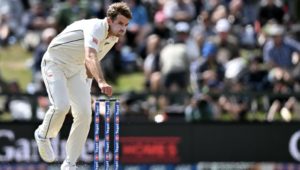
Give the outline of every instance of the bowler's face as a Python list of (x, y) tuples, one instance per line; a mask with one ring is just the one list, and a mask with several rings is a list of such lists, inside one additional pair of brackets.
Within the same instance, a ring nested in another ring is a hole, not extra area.
[(119, 37), (123, 36), (126, 32), (127, 27), (129, 22), (129, 19), (122, 15), (118, 15), (115, 19), (116, 20), (111, 20), (109, 17), (108, 21), (110, 26), (110, 34), (114, 36)]

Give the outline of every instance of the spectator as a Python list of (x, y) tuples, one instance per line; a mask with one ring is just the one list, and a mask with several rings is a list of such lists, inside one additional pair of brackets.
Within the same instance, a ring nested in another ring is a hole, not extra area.
[[(283, 26), (276, 24), (272, 24), (267, 27), (267, 31), (271, 38), (264, 47), (264, 60), (268, 67), (271, 69), (269, 73), (269, 80), (272, 84), (274, 93), (289, 93), (293, 90), (294, 78), (292, 73), (295, 68), (296, 64), (295, 62), (299, 61), (300, 44), (296, 41), (284, 35), (284, 30)], [(291, 109), (295, 103), (295, 98), (291, 97), (287, 98), (271, 98), (272, 104), (268, 113), (267, 119), (271, 122), (274, 118), (275, 114), (279, 109), (281, 114), (285, 121), (290, 121), (291, 117)]]
[(147, 55), (145, 60), (143, 69), (145, 77), (145, 84), (146, 88), (150, 90), (152, 92), (156, 92), (159, 90), (160, 86), (160, 76), (159, 72), (160, 70), (159, 63), (159, 59), (160, 57), (159, 52), (161, 48), (161, 40), (159, 36), (154, 34), (152, 35), (150, 35), (147, 40)]
[(36, 117), (37, 120), (42, 121), (50, 105), (50, 103), (49, 99), (45, 96), (38, 96), (37, 99)]
[(215, 28), (217, 35), (207, 38), (218, 46), (217, 58), (218, 62), (222, 63), (223, 65), (230, 60), (239, 56), (239, 48), (237, 39), (234, 35), (230, 34), (231, 25), (227, 19), (221, 19), (217, 21)]
[(204, 10), (210, 12), (211, 13), (221, 2), (221, 0), (204, 0), (203, 4), (204, 8)]
[(122, 120), (131, 121), (145, 121), (149, 119), (148, 114), (147, 108), (145, 108), (143, 100), (144, 102), (146, 99), (144, 95), (142, 94), (135, 94), (137, 93), (130, 91), (132, 92), (123, 93), (120, 97), (121, 111), (122, 115), (121, 116), (123, 117)]
[(176, 33), (175, 42), (167, 45), (161, 50), (160, 57), (160, 62), (163, 85), (163, 89), (168, 91), (187, 90), (188, 82), (188, 71), (189, 63), (187, 53), (187, 49), (185, 44), (187, 39), (189, 35), (189, 27), (188, 23), (184, 22), (180, 22), (175, 25)]
[[(128, 44), (123, 44), (122, 48), (120, 48), (120, 58), (122, 65), (122, 71), (125, 73), (131, 73), (135, 71), (137, 71), (138, 67), (137, 62), (139, 58), (139, 56), (135, 49), (136, 48), (134, 48)], [(124, 38), (123, 39), (122, 41), (127, 42), (128, 40)]]
[(88, 10), (92, 18), (94, 17), (99, 18), (104, 18), (106, 14), (105, 15), (105, 11), (109, 4), (108, 4), (109, 2), (104, 3), (100, 1), (94, 0), (90, 0), (92, 1), (88, 1)]
[(212, 11), (211, 16), (211, 22), (216, 24), (217, 22), (218, 21), (223, 18), (227, 18), (228, 14), (227, 10), (225, 5), (221, 4), (220, 4)]
[(31, 51), (35, 49), (40, 42), (41, 40), (41, 34), (43, 30), (49, 27), (54, 27), (55, 25), (55, 21), (54, 19), (45, 7), (42, 1), (40, 0), (31, 0), (30, 3), (30, 10), (24, 15), (23, 20), (24, 27), (26, 28), (26, 32), (23, 41), (23, 45), (26, 49)]
[(79, 0), (65, 0), (67, 1), (62, 4), (60, 4), (54, 8), (56, 21), (57, 25), (57, 31), (60, 32), (68, 25), (75, 21), (82, 19), (87, 19), (91, 15), (90, 12), (87, 7), (83, 4), (81, 4)]
[(265, 28), (268, 34), (271, 38), (265, 45), (263, 49), (264, 57), (263, 55), (266, 65), (267, 63), (269, 68), (279, 67), (285, 69), (290, 69), (294, 67), (295, 65), (293, 58), (293, 53), (299, 53), (300, 51), (300, 43), (284, 35), (284, 27), (280, 25), (276, 24), (272, 24)]
[(5, 46), (9, 44), (9, 38), (12, 33), (11, 31), (12, 31), (9, 26), (8, 24), (8, 20), (7, 16), (6, 16), (2, 14), (0, 16), (0, 46)]
[(157, 34), (163, 41), (167, 41), (170, 37), (171, 39), (171, 29), (166, 25), (168, 25), (166, 16), (165, 15), (162, 11), (158, 11), (155, 13), (153, 27), (152, 31), (150, 35), (153, 34)]
[(230, 115), (230, 117), (234, 119), (232, 120), (246, 121), (247, 119), (247, 114), (250, 109), (250, 104), (251, 100), (250, 96), (241, 94), (242, 93), (243, 93), (245, 89), (245, 85), (243, 83), (242, 79), (237, 79), (229, 82), (228, 87), (229, 85), (228, 92), (230, 92), (234, 94), (232, 95), (223, 95), (219, 98), (218, 102), (221, 110), (224, 111), (221, 113), (226, 113)]
[(266, 92), (270, 91), (271, 86), (268, 80), (268, 71), (265, 67), (263, 61), (262, 56), (254, 56), (249, 59), (249, 64), (247, 64), (245, 68), (241, 71), (237, 78), (242, 80), (243, 84), (246, 85), (245, 90), (245, 91), (258, 93), (260, 94), (264, 94), (265, 92), (265, 95), (258, 97), (253, 97), (251, 100), (251, 111), (254, 112), (260, 111), (267, 112), (269, 107), (268, 98)]
[(241, 0), (231, 0), (230, 4), (229, 5), (229, 11), (228, 18), (229, 22), (233, 25), (242, 25), (244, 21), (243, 20), (243, 9), (242, 11), (243, 7), (243, 1)]
[(151, 28), (149, 24), (149, 17), (145, 7), (144, 6), (141, 2), (141, 0), (126, 0), (132, 12), (132, 19), (129, 24), (127, 30), (127, 34), (126, 39), (127, 37), (127, 42), (131, 48), (134, 48), (138, 46), (143, 45), (144, 40), (146, 36), (151, 30)]
[(57, 32), (54, 28), (45, 28), (47, 29), (43, 30), (41, 38), (41, 42), (35, 50), (34, 53), (34, 59), (33, 68), (33, 73), (35, 74), (41, 71), (41, 62), (43, 54), (44, 54), (48, 47), (52, 39), (56, 36)]
[(242, 9), (244, 18), (243, 20), (244, 24), (250, 24), (254, 26), (254, 24), (257, 19), (259, 3), (262, 1), (260, 0), (243, 0), (243, 5)]
[(197, 31), (191, 32), (189, 37), (186, 42), (188, 56), (189, 62), (192, 62), (196, 60), (200, 57), (201, 49), (206, 38), (203, 31), (199, 30)]
[(267, 91), (269, 87), (269, 83), (267, 79), (268, 75), (268, 70), (265, 69), (263, 65), (263, 61), (261, 56), (256, 56), (251, 58), (248, 65), (243, 71), (244, 72), (240, 75), (244, 82), (244, 84), (247, 84), (247, 90), (258, 92), (262, 92)]
[[(255, 13), (251, 11), (251, 5), (249, 1), (246, 1), (245, 3), (241, 0), (232, 0), (229, 4), (228, 21), (231, 23), (232, 27), (232, 33), (237, 36), (242, 47), (249, 48), (254, 48), (256, 44), (256, 37), (254, 27), (254, 23), (251, 18), (254, 17), (249, 14), (251, 12), (253, 16)], [(244, 12), (249, 9), (249, 13), (246, 13)]]
[(260, 46), (264, 45), (267, 36), (263, 30), (266, 25), (271, 22), (274, 23), (276, 23), (283, 24), (284, 14), (284, 12), (281, 6), (280, 0), (279, 1), (273, 0), (266, 0), (261, 2), (261, 5), (259, 9), (257, 19), (255, 22), (255, 29), (257, 33), (258, 37), (258, 42)]
[(275, 3), (275, 0), (266, 0), (266, 3), (262, 2), (258, 12), (258, 22), (261, 28), (262, 27), (269, 22), (267, 21), (274, 20), (278, 23), (283, 24), (284, 11), (283, 11), (282, 7)]
[(226, 62), (225, 67), (225, 81), (230, 80), (228, 81), (235, 80), (236, 80), (242, 76), (243, 75), (241, 75), (243, 71), (247, 66), (247, 62), (245, 58), (241, 57), (238, 57)]
[(6, 110), (10, 113), (11, 113), (13, 120), (30, 120), (32, 117), (32, 106), (28, 97), (21, 95), (21, 90), (19, 85), (18, 82), (14, 81), (13, 81), (9, 83), (8, 84), (8, 93), (10, 94), (7, 99), (6, 104)]
[(195, 9), (194, 5), (191, 0), (167, 0), (164, 6), (163, 11), (166, 17), (171, 21), (175, 23), (180, 22), (189, 22), (196, 17), (196, 12), (195, 14), (196, 9)]
[[(274, 95), (276, 96), (269, 96), (269, 98), (271, 105), (269, 109), (266, 117), (267, 121), (274, 121), (275, 119), (276, 113), (278, 113), (279, 112), (284, 121), (291, 121), (293, 115), (292, 114), (293, 109), (295, 106), (297, 102), (296, 98), (293, 96), (280, 96)], [(277, 79), (272, 81), (272, 90), (273, 94), (291, 94), (293, 91), (292, 87), (290, 86), (292, 82), (288, 82), (286, 81), (290, 81), (290, 74), (281, 69), (274, 68), (272, 71), (275, 76)]]
[(192, 35), (196, 32), (203, 32), (205, 38), (211, 36), (215, 34), (213, 30), (214, 30), (213, 25), (213, 24), (210, 19), (210, 14), (206, 11), (202, 11), (197, 17), (196, 23), (195, 24), (192, 28), (191, 31)]
[(23, 6), (20, 0), (0, 0), (0, 46), (10, 45), (11, 44), (16, 43), (16, 42), (21, 36), (24, 31), (23, 27), (20, 27), (19, 22), (20, 24), (23, 12)]
[(185, 114), (185, 121), (188, 122), (189, 122), (210, 121), (214, 119), (217, 111), (216, 112), (216, 107), (214, 107), (214, 103), (212, 99), (207, 95), (201, 95), (197, 94), (191, 98), (190, 102), (187, 107), (186, 107), (184, 112)]
[(218, 62), (216, 58), (217, 51), (217, 47), (214, 43), (210, 42), (205, 42), (202, 49), (202, 56), (203, 60), (199, 60), (192, 63), (190, 68), (191, 72), (191, 82), (193, 89), (194, 93), (219, 92), (222, 88), (222, 84), (224, 77), (224, 69), (223, 65)]

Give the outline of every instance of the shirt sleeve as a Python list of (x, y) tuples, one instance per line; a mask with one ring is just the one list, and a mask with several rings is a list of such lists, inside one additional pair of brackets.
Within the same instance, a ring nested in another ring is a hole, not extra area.
[(272, 59), (270, 55), (270, 52), (273, 46), (273, 42), (269, 40), (265, 45), (263, 49), (263, 59), (265, 63), (267, 63), (271, 61)]
[(85, 47), (89, 47), (95, 49), (98, 53), (99, 51), (99, 46), (100, 42), (104, 39), (106, 29), (105, 25), (99, 22), (98, 23), (96, 19), (94, 20), (90, 20), (86, 22), (83, 29), (84, 39), (84, 45)]
[(297, 41), (293, 39), (289, 38), (285, 38), (284, 41), (291, 47), (292, 47), (293, 50), (299, 52), (300, 52), (300, 43)]

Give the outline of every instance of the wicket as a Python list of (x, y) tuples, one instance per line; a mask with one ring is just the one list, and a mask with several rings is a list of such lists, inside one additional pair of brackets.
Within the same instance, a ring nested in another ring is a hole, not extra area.
[(100, 124), (100, 103), (103, 102), (105, 103), (104, 125), (104, 168), (105, 170), (109, 170), (110, 164), (109, 155), (110, 135), (109, 136), (110, 128), (110, 106), (111, 102), (114, 103), (114, 115), (113, 113), (114, 119), (114, 149), (113, 154), (114, 166), (114, 170), (118, 170), (119, 168), (119, 133), (120, 127), (119, 123), (120, 113), (120, 105), (119, 100), (115, 99), (98, 99), (95, 104), (94, 135), (94, 170), (98, 170), (99, 168), (99, 144)]

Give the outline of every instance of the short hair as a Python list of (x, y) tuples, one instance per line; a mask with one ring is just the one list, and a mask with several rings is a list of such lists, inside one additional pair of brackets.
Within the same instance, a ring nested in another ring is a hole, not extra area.
[(106, 15), (113, 20), (117, 19), (116, 18), (119, 14), (124, 16), (129, 19), (132, 19), (132, 15), (130, 9), (126, 3), (124, 2), (119, 2), (111, 4), (108, 8), (107, 13)]

